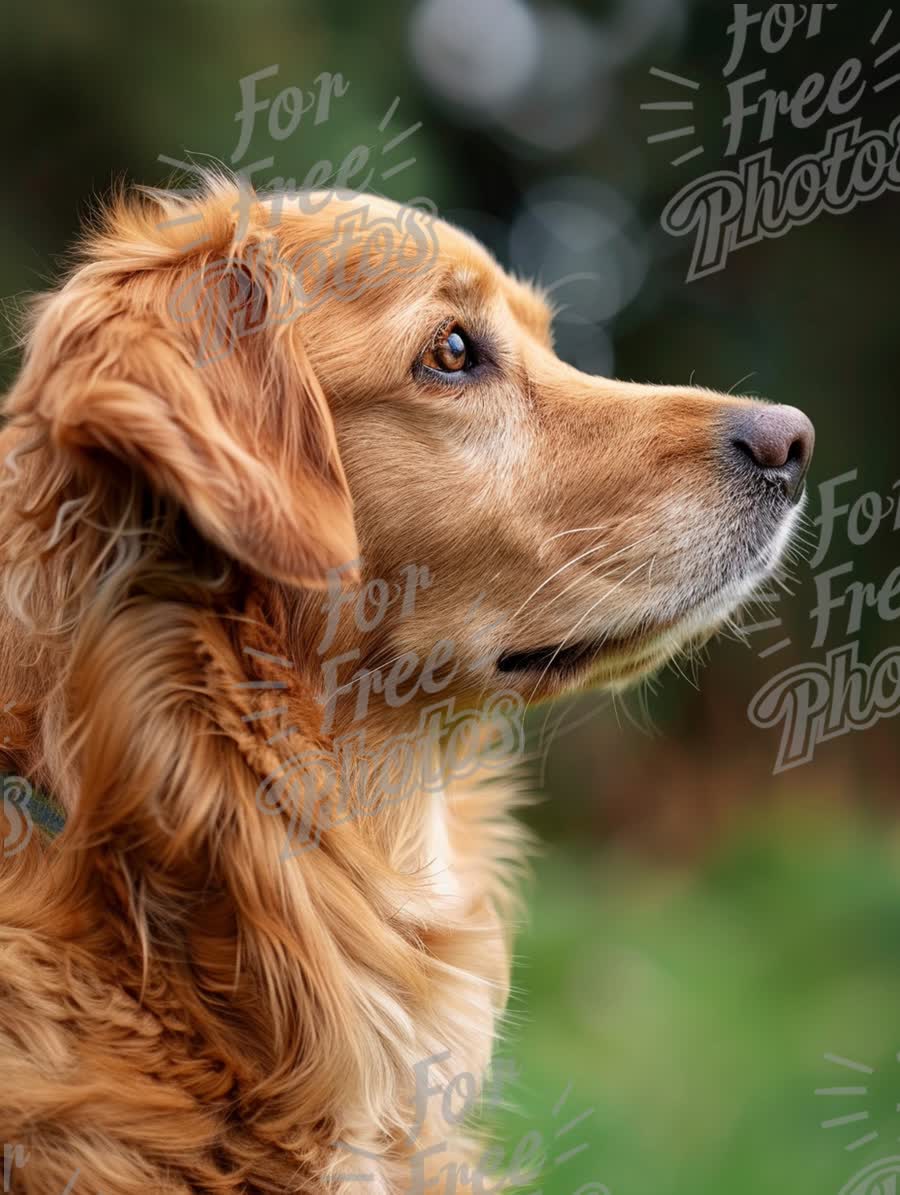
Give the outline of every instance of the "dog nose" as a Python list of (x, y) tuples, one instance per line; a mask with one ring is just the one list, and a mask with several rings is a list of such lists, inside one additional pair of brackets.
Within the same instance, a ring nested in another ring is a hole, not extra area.
[(754, 469), (773, 481), (780, 482), (786, 496), (795, 504), (801, 495), (814, 448), (815, 432), (812, 422), (797, 408), (779, 405), (761, 406), (743, 409), (731, 416), (729, 426), (731, 449), (739, 455), (745, 464), (749, 462)]

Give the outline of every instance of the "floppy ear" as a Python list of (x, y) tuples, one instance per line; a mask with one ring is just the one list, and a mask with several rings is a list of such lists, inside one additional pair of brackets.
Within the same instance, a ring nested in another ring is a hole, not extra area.
[[(202, 534), (242, 563), (274, 579), (294, 585), (323, 585), (329, 570), (355, 560), (358, 554), (350, 497), (327, 402), (300, 343), (296, 322), (272, 319), (273, 287), (285, 285), (258, 253), (246, 264), (231, 248), (226, 256), (140, 269), (100, 260), (79, 270), (60, 291), (43, 300), (29, 336), (25, 366), (8, 404), (8, 413), (37, 415), (49, 430), (51, 440), (83, 466), (96, 470), (99, 457), (109, 456), (139, 472), (157, 492), (178, 500)], [(174, 318), (172, 296), (186, 280), (206, 299), (196, 319)], [(210, 311), (217, 352), (210, 361)]]

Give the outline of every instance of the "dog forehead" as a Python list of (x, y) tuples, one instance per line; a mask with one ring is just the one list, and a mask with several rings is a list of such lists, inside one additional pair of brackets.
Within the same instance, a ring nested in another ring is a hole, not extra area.
[(354, 223), (360, 234), (371, 228), (391, 226), (401, 230), (413, 224), (429, 233), (436, 248), (435, 263), (444, 266), (456, 262), (463, 268), (469, 267), (475, 275), (501, 272), (500, 267), (480, 242), (464, 230), (441, 218), (427, 206), (398, 203), (382, 196), (365, 193), (323, 191), (282, 198), (269, 197), (263, 202), (298, 232), (323, 236)]
[(543, 342), (549, 343), (552, 312), (549, 304), (541, 288), (528, 281), (511, 276), (482, 245), (469, 234), (443, 221), (437, 221), (444, 289), (455, 297), (487, 301), (502, 297), (516, 321)]
[(414, 222), (430, 246), (427, 269), (418, 274), (418, 287), (427, 279), (428, 289), (436, 289), (453, 302), (489, 303), (503, 298), (517, 322), (542, 341), (549, 344), (552, 311), (541, 289), (529, 282), (510, 276), (490, 253), (474, 236), (423, 207), (401, 204), (381, 196), (364, 193), (340, 193), (324, 191), (304, 193), (304, 202), (284, 208), (285, 223), (305, 241), (311, 236), (318, 240), (338, 235), (338, 230), (353, 225), (369, 231), (380, 226), (408, 230), (409, 222)]

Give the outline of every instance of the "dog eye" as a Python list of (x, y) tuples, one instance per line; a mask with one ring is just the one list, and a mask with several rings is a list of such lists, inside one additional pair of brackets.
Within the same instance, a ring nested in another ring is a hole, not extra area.
[(423, 355), (421, 362), (425, 367), (439, 373), (452, 374), (463, 372), (471, 367), (474, 362), (471, 346), (464, 332), (459, 326), (455, 325), (447, 332), (442, 333), (438, 339)]

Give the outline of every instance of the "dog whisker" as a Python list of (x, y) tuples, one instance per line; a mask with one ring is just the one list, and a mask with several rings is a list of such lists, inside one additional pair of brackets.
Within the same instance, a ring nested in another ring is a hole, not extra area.
[[(542, 614), (555, 602), (576, 586), (588, 580), (594, 579), (599, 570), (606, 567), (619, 557), (634, 550), (647, 540), (648, 536), (619, 550), (598, 563), (593, 565), (582, 575), (571, 582), (558, 593), (545, 602), (540, 609)], [(603, 574), (601, 579), (607, 575)]]
[[(581, 553), (554, 572), (532, 592), (523, 604), (512, 615), (510, 621), (512, 622), (519, 617), (527, 606), (542, 589), (568, 568), (600, 550), (605, 544), (601, 543)], [(649, 534), (618, 550), (594, 566), (594, 570), (604, 567), (621, 556), (638, 548), (650, 538)], [(579, 577), (568, 587), (544, 604), (542, 611), (549, 607), (553, 602), (570, 588), (584, 580), (586, 577)]]
[(530, 704), (548, 671), (560, 653), (581, 625), (600, 604), (620, 588), (623, 584), (648, 563), (645, 561), (634, 568), (614, 586), (591, 605), (578, 621), (574, 625), (557, 649), (544, 669), (526, 704)]
[(570, 535), (582, 533), (589, 533), (601, 530), (610, 525), (609, 520), (604, 523), (587, 527), (580, 527), (562, 531), (555, 534), (542, 541), (541, 547), (557, 539)]

